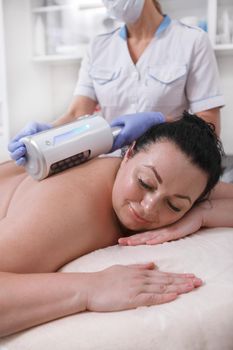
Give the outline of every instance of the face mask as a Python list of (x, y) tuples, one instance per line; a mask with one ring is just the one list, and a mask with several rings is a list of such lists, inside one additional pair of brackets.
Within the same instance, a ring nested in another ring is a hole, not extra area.
[(108, 15), (112, 18), (126, 23), (133, 23), (137, 21), (141, 14), (145, 0), (102, 0), (104, 4), (107, 9)]

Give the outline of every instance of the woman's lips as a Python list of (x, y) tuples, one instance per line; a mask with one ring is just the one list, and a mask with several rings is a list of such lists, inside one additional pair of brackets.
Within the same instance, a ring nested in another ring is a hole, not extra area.
[(147, 224), (151, 222), (147, 220), (140, 216), (130, 204), (128, 205), (129, 207), (130, 213), (131, 213), (134, 219), (135, 220), (140, 223)]

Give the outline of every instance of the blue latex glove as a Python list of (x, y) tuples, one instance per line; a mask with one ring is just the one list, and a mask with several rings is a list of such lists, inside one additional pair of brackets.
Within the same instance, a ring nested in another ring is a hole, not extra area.
[(150, 128), (154, 125), (159, 124), (165, 122), (165, 118), (163, 114), (159, 112), (139, 112), (141, 113), (130, 114), (117, 117), (110, 123), (111, 127), (119, 126), (123, 128), (120, 133), (115, 140), (111, 151), (114, 151), (127, 145), (131, 143), (142, 135)]
[(15, 161), (17, 165), (22, 166), (26, 165), (26, 160), (25, 156), (26, 152), (26, 148), (22, 141), (19, 140), (25, 136), (29, 136), (48, 129), (52, 128), (51, 124), (40, 123), (36, 122), (30, 122), (12, 139), (8, 145), (8, 150), (10, 154), (11, 159)]

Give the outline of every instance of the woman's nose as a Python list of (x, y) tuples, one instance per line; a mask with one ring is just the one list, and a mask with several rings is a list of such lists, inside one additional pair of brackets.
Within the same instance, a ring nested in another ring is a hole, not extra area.
[(142, 205), (145, 212), (149, 214), (151, 212), (155, 213), (156, 212), (157, 212), (160, 206), (161, 199), (159, 193), (147, 193), (144, 197), (142, 201), (141, 200), (141, 205)]

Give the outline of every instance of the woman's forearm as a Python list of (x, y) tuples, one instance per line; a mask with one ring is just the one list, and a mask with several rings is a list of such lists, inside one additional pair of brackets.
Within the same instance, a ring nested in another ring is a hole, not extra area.
[(86, 274), (70, 273), (56, 273), (34, 274), (19, 274), (0, 272), (0, 337), (5, 336), (24, 329), (68, 315), (86, 310), (86, 293), (84, 289), (86, 284)]
[(207, 201), (201, 205), (202, 211), (202, 226), (209, 227), (233, 227), (233, 198), (221, 198), (217, 199), (213, 199), (209, 201)]
[(180, 294), (189, 292), (202, 285), (202, 281), (191, 274), (182, 274), (164, 273), (155, 268), (154, 263), (146, 263), (126, 266), (120, 265), (115, 265), (104, 270), (90, 273), (56, 273), (34, 274), (17, 274), (0, 272), (0, 336), (2, 337), (27, 328), (37, 325), (65, 316), (87, 310), (91, 311), (100, 312), (118, 311), (135, 308), (141, 306), (147, 306), (159, 304), (172, 301)]
[(208, 200), (199, 205), (202, 211), (202, 222), (203, 222), (202, 226), (209, 227), (233, 227), (233, 184), (229, 183), (219, 182), (215, 187), (211, 193), (209, 202)]
[(222, 198), (223, 199), (232, 198), (233, 200), (233, 183), (218, 182), (217, 184), (211, 192), (210, 197), (210, 199), (218, 199)]

